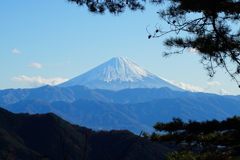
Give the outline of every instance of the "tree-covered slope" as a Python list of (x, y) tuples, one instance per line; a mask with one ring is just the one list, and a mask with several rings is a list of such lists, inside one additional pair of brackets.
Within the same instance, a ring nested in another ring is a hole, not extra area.
[(165, 159), (165, 154), (172, 150), (158, 143), (154, 143), (144, 138), (138, 136), (126, 130), (98, 131), (93, 131), (90, 129), (71, 124), (52, 113), (42, 114), (36, 114), (32, 115), (28, 114), (14, 114), (1, 108), (0, 109), (0, 159), (28, 160), (36, 159), (40, 159), (40, 157), (46, 157), (51, 160), (67, 158), (68, 159), (83, 159), (85, 152), (86, 154), (86, 160), (105, 159), (106, 157), (114, 159), (143, 159)]

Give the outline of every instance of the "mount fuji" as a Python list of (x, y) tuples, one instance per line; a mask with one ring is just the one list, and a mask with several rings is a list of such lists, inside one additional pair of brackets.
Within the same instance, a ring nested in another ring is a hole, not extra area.
[(149, 72), (138, 65), (126, 57), (114, 57), (106, 62), (94, 68), (89, 71), (56, 86), (61, 87), (69, 87), (79, 85), (85, 86), (91, 89), (102, 89), (118, 91), (118, 90), (138, 88), (158, 88), (167, 87), (175, 91), (184, 91), (184, 90), (173, 85), (167, 82), (155, 75)]

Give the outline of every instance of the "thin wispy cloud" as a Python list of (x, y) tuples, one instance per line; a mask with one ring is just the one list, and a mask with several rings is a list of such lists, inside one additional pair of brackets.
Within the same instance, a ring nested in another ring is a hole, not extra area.
[(217, 81), (213, 81), (211, 82), (207, 82), (207, 85), (212, 86), (217, 86), (221, 85), (221, 83)]
[[(221, 86), (221, 83), (217, 81), (208, 82), (205, 84), (208, 84), (204, 87), (195, 86), (193, 85), (180, 82), (181, 83), (177, 83), (173, 80), (169, 80), (161, 77), (161, 78), (169, 83), (185, 90), (193, 92), (202, 92), (209, 93), (209, 91), (208, 91), (211, 86)], [(223, 95), (230, 95), (230, 92), (226, 90), (222, 89), (216, 94)]]
[(68, 80), (69, 79), (64, 79), (60, 77), (46, 79), (41, 77), (42, 76), (34, 77), (28, 77), (24, 75), (22, 75), (20, 76), (11, 78), (11, 81), (16, 82), (18, 82), (29, 85), (31, 87), (38, 87), (46, 85), (53, 85), (51, 86), (57, 85), (64, 82)]
[(28, 67), (33, 68), (42, 68), (44, 66), (42, 64), (34, 62), (30, 63), (32, 64), (27, 65)]
[(231, 93), (226, 90), (222, 89), (219, 91), (219, 95), (231, 95), (229, 94)]
[(169, 83), (174, 85), (185, 90), (187, 90), (193, 92), (205, 92), (205, 88), (200, 87), (189, 84), (188, 84), (182, 82), (178, 83), (174, 82), (174, 80), (169, 80), (161, 77), (161, 78)]
[(12, 50), (13, 55), (14, 54), (17, 54), (22, 53), (22, 52), (15, 48), (15, 49)]
[(54, 64), (50, 63), (44, 64), (33, 62), (31, 64), (27, 65), (28, 67), (35, 68), (43, 68), (43, 66), (63, 66), (63, 64), (62, 63)]
[(178, 86), (178, 87), (183, 89), (186, 90), (193, 92), (206, 92), (204, 88), (192, 85), (180, 82), (181, 83), (177, 83), (174, 85)]

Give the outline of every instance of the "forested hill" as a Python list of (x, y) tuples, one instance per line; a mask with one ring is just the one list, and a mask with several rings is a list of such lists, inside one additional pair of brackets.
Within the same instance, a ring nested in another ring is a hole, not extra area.
[[(138, 136), (126, 130), (97, 131), (71, 124), (52, 113), (42, 114), (36, 114), (32, 115), (28, 114), (14, 114), (4, 109), (0, 108), (0, 159), (28, 160), (37, 159), (48, 159), (53, 160), (65, 158), (69, 160), (74, 159), (83, 159), (85, 152), (86, 154), (86, 160), (99, 160), (107, 158), (108, 159), (119, 159), (130, 160), (139, 158), (141, 160), (149, 159), (154, 160), (165, 159), (165, 154), (172, 150), (158, 143), (152, 142), (147, 139)], [(85, 147), (87, 151), (84, 151)]]

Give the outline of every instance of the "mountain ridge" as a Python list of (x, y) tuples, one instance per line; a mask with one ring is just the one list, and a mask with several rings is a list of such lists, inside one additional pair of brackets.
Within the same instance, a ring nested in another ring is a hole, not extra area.
[[(145, 88), (125, 89), (118, 91), (107, 90), (101, 89), (90, 89), (84, 86), (60, 87), (46, 85), (42, 87), (30, 89), (12, 89), (0, 90), (0, 106), (4, 106), (4, 105), (18, 102), (22, 100), (29, 99), (34, 99), (39, 98), (46, 101), (50, 102), (59, 101), (73, 102), (80, 98), (83, 98), (91, 100), (99, 100), (104, 102), (115, 103), (136, 103), (150, 101), (160, 98), (188, 97), (214, 96), (216, 94), (197, 92), (183, 91), (185, 92), (178, 91), (174, 91), (166, 87), (158, 88)], [(231, 99), (240, 100), (240, 96), (223, 96)]]
[(235, 115), (240, 112), (240, 105), (239, 101), (220, 96), (209, 96), (207, 97), (186, 97), (166, 98), (156, 99), (149, 102), (133, 103), (127, 103), (123, 104), (119, 103), (110, 103), (97, 100), (79, 99), (73, 102), (65, 102), (61, 101), (51, 102), (47, 102), (38, 99), (34, 100), (24, 100), (17, 103), (5, 106), (6, 109), (15, 113), (44, 113), (53, 112), (70, 122), (74, 124), (82, 125), (97, 130), (126, 129), (137, 134), (141, 131), (152, 132), (153, 130), (152, 126), (158, 121), (165, 122), (171, 121), (173, 117), (181, 118), (184, 121), (192, 120), (201, 121), (216, 119), (221, 120)]
[[(42, 114), (15, 114), (1, 108), (0, 109), (0, 159), (12, 159), (23, 160), (44, 159), (48, 160), (71, 159), (83, 159), (84, 155), (84, 149), (86, 146), (86, 154), (87, 152), (86, 160), (106, 159), (106, 151), (108, 156), (112, 157), (115, 159), (125, 152), (122, 159), (129, 160), (139, 158), (140, 160), (144, 160), (149, 158), (153, 160), (165, 160), (165, 154), (173, 150), (159, 143), (154, 143), (145, 138), (136, 135), (126, 130), (97, 131), (76, 125), (73, 125), (52, 113)], [(137, 138), (137, 140), (128, 150), (124, 150)], [(84, 145), (86, 141), (87, 136), (87, 145)], [(141, 157), (137, 156), (141, 154)], [(104, 147), (105, 153), (103, 150)]]

